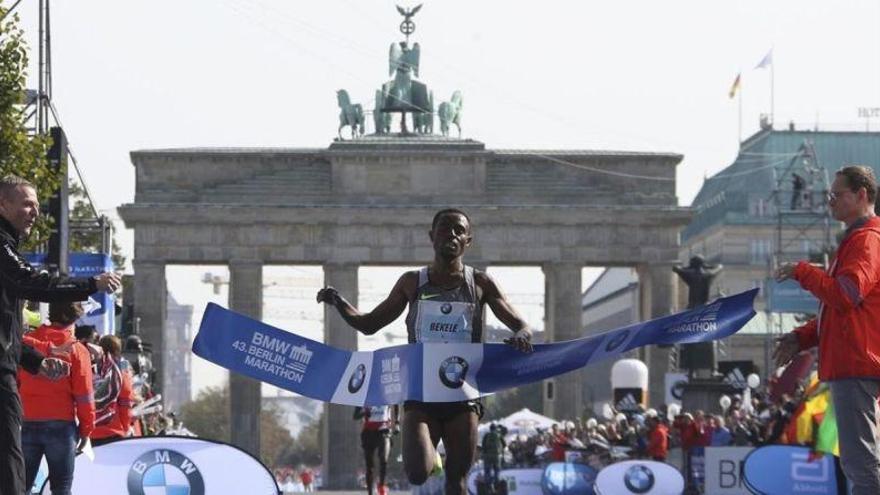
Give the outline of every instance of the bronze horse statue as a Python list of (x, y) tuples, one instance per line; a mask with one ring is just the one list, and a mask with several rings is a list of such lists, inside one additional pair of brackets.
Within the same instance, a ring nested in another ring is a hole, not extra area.
[(440, 123), (441, 132), (443, 136), (448, 136), (449, 132), (450, 124), (455, 124), (458, 130), (458, 137), (461, 137), (461, 130), (460, 123), (463, 100), (461, 92), (457, 90), (452, 95), (451, 101), (447, 102), (443, 102), (439, 105), (438, 112)]
[(337, 91), (337, 98), (338, 104), (341, 110), (339, 118), (340, 120), (338, 131), (339, 138), (343, 140), (341, 132), (345, 126), (350, 126), (352, 140), (363, 135), (365, 131), (364, 118), (364, 113), (361, 104), (352, 104), (347, 91), (343, 89)]

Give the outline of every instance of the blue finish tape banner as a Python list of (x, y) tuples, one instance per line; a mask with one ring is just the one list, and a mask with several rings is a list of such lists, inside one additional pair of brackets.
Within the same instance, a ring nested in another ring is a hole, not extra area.
[(467, 400), (565, 373), (604, 359), (615, 358), (626, 352), (646, 345), (691, 343), (724, 338), (738, 331), (754, 316), (753, 303), (757, 289), (717, 300), (705, 306), (597, 335), (564, 342), (535, 345), (532, 353), (522, 353), (505, 344), (409, 344), (365, 352), (341, 350), (276, 328), (213, 304), (207, 307), (192, 349), (196, 355), (230, 370), (308, 397), (339, 404), (365, 406), (398, 404), (406, 400), (430, 402), (447, 402)]

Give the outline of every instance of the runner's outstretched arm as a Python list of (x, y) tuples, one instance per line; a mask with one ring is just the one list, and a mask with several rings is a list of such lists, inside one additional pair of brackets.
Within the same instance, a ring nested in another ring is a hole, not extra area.
[(499, 320), (514, 332), (513, 336), (505, 340), (506, 343), (524, 352), (532, 352), (531, 337), (531, 330), (528, 324), (513, 307), (496, 282), (486, 272), (475, 272), (475, 283), (482, 291), (482, 301), (488, 305)]
[(405, 288), (410, 285), (415, 286), (413, 279), (415, 272), (407, 272), (400, 277), (388, 297), (370, 312), (366, 313), (361, 312), (342, 297), (335, 288), (329, 286), (320, 290), (317, 295), (317, 302), (329, 304), (336, 307), (341, 317), (352, 327), (364, 334), (371, 335), (392, 322), (403, 312), (409, 301)]

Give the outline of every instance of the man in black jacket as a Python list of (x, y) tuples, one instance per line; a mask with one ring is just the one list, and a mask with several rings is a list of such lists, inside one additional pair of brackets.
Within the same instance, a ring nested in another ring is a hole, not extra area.
[[(22, 407), (19, 395), (16, 374), (19, 365), (28, 372), (56, 379), (69, 373), (68, 365), (62, 360), (45, 356), (34, 348), (22, 344), (23, 311), (25, 299), (46, 302), (85, 300), (91, 294), (98, 291), (116, 291), (121, 283), (117, 274), (106, 273), (90, 278), (54, 277), (34, 269), (18, 252), (19, 242), (28, 236), (39, 214), (39, 205), (34, 185), (25, 180), (14, 176), (0, 178), (0, 495), (21, 495), (26, 492), (24, 463), (21, 447), (21, 425)], [(55, 349), (47, 344), (41, 349), (49, 354), (63, 353), (65, 349)]]

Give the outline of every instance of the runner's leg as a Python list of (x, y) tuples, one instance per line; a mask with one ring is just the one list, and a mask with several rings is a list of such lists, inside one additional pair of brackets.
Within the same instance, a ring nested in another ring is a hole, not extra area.
[(374, 432), (367, 430), (363, 430), (361, 433), (361, 440), (365, 461), (365, 475), (368, 494), (373, 495), (373, 482), (374, 458), (376, 447), (374, 436)]
[(390, 433), (382, 432), (380, 434), (377, 451), (379, 467), (379, 485), (384, 486), (386, 485), (386, 478), (388, 459), (391, 448), (391, 444)]
[(419, 485), (424, 484), (433, 468), (436, 455), (435, 449), (440, 437), (440, 425), (438, 421), (432, 418), (425, 412), (417, 408), (405, 409), (403, 420), (403, 438), (402, 450), (404, 469), (410, 484)]
[(446, 480), (445, 495), (459, 495), (467, 493), (466, 482), (467, 475), (474, 462), (477, 443), (477, 430), (479, 419), (478, 414), (469, 408), (454, 416), (444, 423), (442, 439), (446, 450), (446, 463), (445, 468)]

